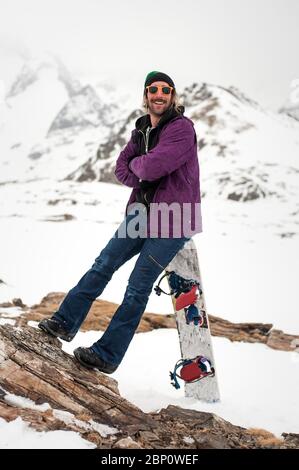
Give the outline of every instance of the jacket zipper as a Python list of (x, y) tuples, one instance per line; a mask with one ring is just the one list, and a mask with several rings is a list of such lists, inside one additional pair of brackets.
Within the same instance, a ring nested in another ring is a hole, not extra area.
[(149, 140), (149, 136), (152, 129), (153, 128), (147, 128), (146, 137), (146, 146), (145, 150), (147, 154), (148, 152)]
[[(146, 155), (148, 153), (149, 139), (149, 135), (151, 131), (154, 128), (147, 128), (146, 136), (143, 131), (139, 129), (139, 130), (137, 131), (142, 133), (145, 144), (145, 151)], [(143, 179), (139, 179), (139, 182), (143, 181), (141, 180)]]
[(148, 130), (145, 135), (143, 131), (139, 129), (138, 132), (142, 132), (140, 133), (144, 136), (143, 137), (145, 144), (145, 152), (148, 153), (149, 137), (150, 132), (154, 129), (152, 128), (147, 128)]

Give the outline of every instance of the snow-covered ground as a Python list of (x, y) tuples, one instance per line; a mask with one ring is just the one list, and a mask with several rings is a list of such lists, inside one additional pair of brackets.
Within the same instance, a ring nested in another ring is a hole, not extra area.
[[(299, 433), (299, 418), (298, 397), (299, 393), (298, 372), (299, 363), (298, 354), (272, 350), (262, 344), (233, 343), (224, 338), (213, 338), (214, 351), (222, 400), (218, 403), (208, 404), (184, 397), (184, 388), (182, 382), (180, 390), (175, 390), (170, 384), (169, 374), (180, 354), (177, 331), (173, 329), (162, 329), (135, 335), (122, 363), (116, 372), (110, 376), (118, 381), (121, 395), (139, 407), (145, 412), (155, 412), (171, 404), (185, 408), (215, 413), (234, 424), (246, 427), (263, 428), (274, 433), (278, 438), (284, 432)], [(93, 446), (74, 432), (64, 431), (40, 433), (31, 429), (20, 418), (10, 423), (6, 423), (0, 417), (0, 448), (63, 448), (89, 448)], [(78, 346), (88, 346), (101, 337), (101, 332), (90, 331), (83, 333), (79, 332), (75, 339), (70, 343), (63, 342), (63, 349), (70, 354)], [(10, 396), (9, 401), (24, 406), (25, 400)], [(31, 326), (36, 326), (36, 322), (30, 322)], [(37, 408), (36, 404), (31, 407)]]
[[(105, 183), (61, 183), (45, 181), (0, 186), (1, 216), (1, 240), (0, 249), (1, 269), (0, 302), (19, 297), (28, 305), (39, 302), (43, 296), (52, 291), (68, 291), (76, 283), (111, 237), (122, 219), (125, 205), (130, 189)], [(298, 377), (299, 365), (298, 354), (273, 350), (261, 344), (233, 343), (223, 338), (213, 338), (221, 395), (221, 403), (207, 404), (184, 398), (183, 386), (178, 392), (170, 385), (169, 373), (180, 356), (178, 337), (176, 330), (159, 330), (135, 336), (120, 367), (112, 376), (118, 380), (121, 394), (147, 412), (157, 410), (170, 404), (205, 411), (212, 411), (235, 424), (247, 427), (262, 427), (278, 435), (282, 432), (299, 432), (299, 382)], [(298, 335), (297, 281), (299, 272), (298, 253), (298, 235), (291, 238), (283, 238), (276, 233), (268, 215), (271, 208), (268, 201), (251, 202), (241, 206), (233, 201), (224, 203), (203, 200), (204, 232), (194, 237), (200, 260), (208, 312), (233, 321), (248, 321), (271, 322), (275, 327)], [(49, 433), (48, 438), (43, 434), (31, 430), (20, 420), (8, 424), (0, 423), (0, 447), (18, 446), (16, 435), (24, 435), (23, 445), (29, 447), (90, 446), (78, 436), (72, 440), (73, 433)], [(100, 297), (120, 304), (124, 294), (128, 278), (137, 258), (136, 256), (118, 270)], [(146, 311), (168, 314), (173, 310), (169, 296), (158, 297), (152, 291)], [(64, 343), (64, 349), (70, 353), (79, 345), (89, 345), (100, 336), (99, 332), (78, 333), (72, 344)], [(77, 200), (75, 205), (65, 200), (53, 205), (46, 201), (72, 197)], [(63, 213), (71, 213), (75, 218), (68, 221), (57, 221)], [(17, 312), (13, 310), (8, 321), (12, 322)], [(268, 224), (257, 223), (258, 219), (268, 220)]]
[[(107, 183), (89, 183), (57, 182), (50, 180), (43, 180), (35, 183), (9, 184), (0, 186), (0, 203), (1, 233), (0, 256), (1, 261), (0, 278), (6, 284), (0, 284), (0, 302), (19, 297), (28, 305), (36, 303), (51, 291), (68, 291), (90, 267), (96, 257), (114, 233), (123, 217), (125, 205), (131, 189)], [(292, 237), (281, 237), (283, 231), (290, 231), (292, 227), (277, 227), (270, 214), (275, 209), (267, 199), (249, 202), (245, 204), (233, 201), (218, 201), (203, 199), (203, 232), (194, 237), (198, 251), (206, 297), (208, 312), (232, 321), (242, 322), (246, 321), (272, 323), (274, 327), (298, 335), (299, 325), (297, 300), (299, 267), (298, 247), (299, 243), (299, 232)], [(136, 261), (136, 256), (119, 269), (103, 292), (102, 298), (121, 303), (130, 273)], [(147, 311), (167, 314), (173, 310), (170, 298), (166, 296), (157, 297), (154, 292), (150, 296)], [(68, 221), (61, 221), (65, 213), (75, 217)]]
[(78, 433), (71, 431), (58, 431), (38, 432), (33, 429), (19, 417), (17, 419), (8, 423), (0, 417), (0, 449), (90, 449), (95, 447), (95, 445), (88, 441), (83, 439)]
[[(299, 409), (298, 405), (299, 387), (298, 375), (299, 361), (298, 354), (273, 350), (261, 344), (234, 343), (225, 338), (213, 338), (214, 353), (217, 366), (221, 398), (221, 402), (208, 404), (184, 397), (184, 387), (182, 382), (180, 390), (175, 390), (170, 384), (169, 372), (180, 357), (180, 352), (177, 331), (173, 329), (162, 329), (136, 335), (133, 340), (120, 366), (112, 376), (119, 382), (120, 394), (146, 412), (158, 411), (170, 404), (194, 410), (213, 412), (234, 424), (246, 427), (264, 428), (279, 436), (283, 432), (299, 432)], [(70, 343), (63, 343), (63, 349), (70, 353), (78, 346), (89, 346), (102, 335), (98, 332), (81, 333)]]

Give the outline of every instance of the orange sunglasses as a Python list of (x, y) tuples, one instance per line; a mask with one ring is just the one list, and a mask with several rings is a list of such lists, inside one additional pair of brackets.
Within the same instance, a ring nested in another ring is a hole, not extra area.
[(162, 90), (163, 94), (170, 94), (173, 89), (173, 87), (169, 86), (156, 85), (154, 86), (147, 86), (146, 89), (152, 94), (153, 94), (157, 93), (158, 89), (161, 90)]

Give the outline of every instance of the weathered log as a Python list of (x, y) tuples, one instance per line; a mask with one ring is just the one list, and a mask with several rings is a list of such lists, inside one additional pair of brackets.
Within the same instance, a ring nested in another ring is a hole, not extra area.
[[(238, 341), (254, 343), (262, 343), (273, 349), (288, 351), (294, 351), (299, 345), (299, 335), (293, 335), (287, 334), (280, 330), (274, 329), (272, 324), (254, 323), (234, 323), (216, 316), (209, 315), (211, 331), (213, 336), (225, 337), (233, 341)], [(63, 293), (51, 293), (43, 298), (41, 302), (30, 307), (25, 306), (20, 299), (16, 299), (11, 303), (0, 304), (3, 308), (0, 317), (5, 318), (11, 318), (5, 312), (5, 308), (15, 305), (21, 307), (23, 312), (15, 321), (16, 326), (25, 326), (29, 320), (38, 321), (44, 318), (50, 317), (59, 306), (65, 296)], [(99, 299), (94, 302), (88, 315), (81, 328), (82, 331), (95, 330), (99, 330), (104, 331), (107, 327), (119, 304)], [(159, 328), (176, 328), (176, 322), (173, 314), (163, 315), (145, 312), (139, 325), (137, 333), (150, 331)]]
[[(96, 370), (88, 370), (80, 366), (72, 356), (62, 351), (60, 341), (45, 334), (36, 328), (28, 326), (17, 328), (10, 325), (0, 326), (0, 417), (10, 421), (20, 417), (35, 429), (41, 431), (61, 429), (75, 431), (99, 448), (186, 448), (277, 448), (296, 447), (297, 439), (278, 439), (266, 430), (247, 430), (239, 426), (235, 426), (211, 413), (183, 409), (173, 406), (163, 409), (158, 413), (147, 414), (120, 396), (116, 380)], [(16, 401), (19, 396), (31, 399), (34, 403), (29, 409), (26, 401)], [(49, 404), (46, 410), (42, 410), (36, 405)]]
[(125, 431), (132, 425), (143, 425), (147, 429), (152, 429), (155, 424), (150, 417), (146, 418), (140, 410), (119, 395), (117, 382), (113, 379), (98, 371), (91, 371), (77, 364), (72, 356), (61, 350), (61, 341), (44, 334), (35, 328), (27, 326), (21, 329), (8, 325), (0, 326), (0, 386), (6, 391), (29, 398), (38, 404), (49, 403), (52, 407), (76, 414), (86, 414), (110, 426), (119, 427)]

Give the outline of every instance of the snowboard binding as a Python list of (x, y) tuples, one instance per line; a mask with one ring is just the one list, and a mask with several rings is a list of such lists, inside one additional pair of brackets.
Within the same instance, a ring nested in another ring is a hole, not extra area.
[[(177, 378), (183, 379), (186, 383), (194, 383), (201, 380), (206, 377), (213, 377), (215, 374), (215, 370), (212, 366), (210, 360), (203, 356), (197, 356), (192, 359), (180, 359), (176, 364), (173, 372), (170, 372), (171, 385), (175, 386), (175, 389), (179, 389), (180, 385)], [(180, 373), (176, 372), (181, 368)]]
[[(191, 290), (193, 286), (197, 286), (201, 293), (200, 285), (199, 282), (193, 279), (186, 279), (180, 276), (173, 271), (166, 271), (164, 275), (160, 279), (157, 285), (154, 290), (156, 291), (157, 295), (161, 295), (162, 292), (168, 295), (172, 295), (175, 294), (175, 298), (177, 298), (183, 293), (187, 293)], [(159, 287), (162, 280), (165, 276), (169, 276), (168, 280), (171, 290), (170, 294), (166, 292), (160, 287)]]
[(188, 306), (190, 307), (184, 308), (186, 322), (188, 326), (191, 323), (189, 322), (193, 322), (195, 326), (202, 326), (204, 322), (204, 318), (203, 316), (196, 306), (197, 305), (192, 304)]
[[(176, 300), (175, 305), (175, 309), (178, 311), (184, 309), (185, 313), (186, 322), (188, 325), (192, 322), (194, 322), (194, 325), (202, 325), (204, 321), (203, 317), (197, 308), (195, 304), (197, 300), (198, 296), (202, 294), (202, 291), (199, 282), (193, 279), (186, 279), (179, 275), (174, 271), (166, 271), (164, 275), (160, 279), (157, 285), (154, 289), (157, 295), (160, 296), (162, 292), (168, 295), (174, 295)], [(165, 292), (160, 286), (161, 281), (165, 276), (169, 276), (168, 280), (169, 284), (171, 290), (170, 293)]]

